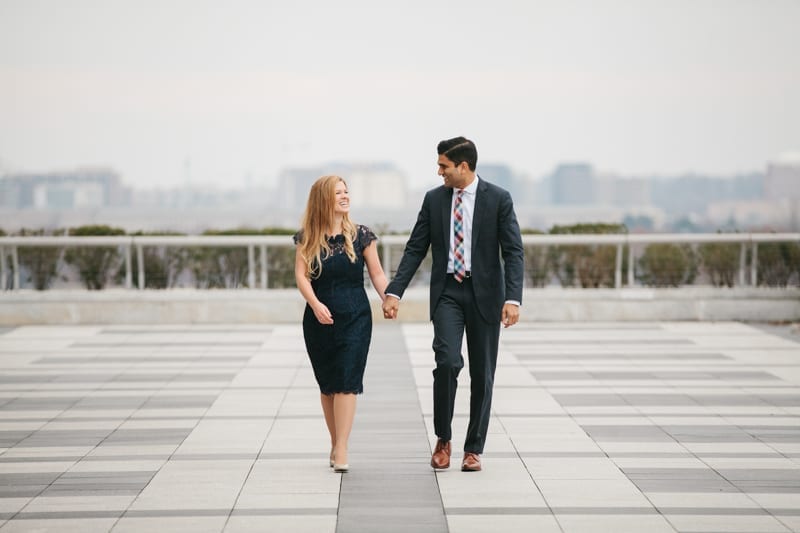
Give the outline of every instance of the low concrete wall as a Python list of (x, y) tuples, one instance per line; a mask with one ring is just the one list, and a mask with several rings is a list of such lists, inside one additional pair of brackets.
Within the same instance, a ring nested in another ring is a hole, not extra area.
[[(300, 322), (305, 302), (296, 290), (203, 290), (181, 289), (160, 291), (111, 289), (102, 291), (17, 291), (0, 293), (0, 325), (7, 326), (31, 324), (78, 324), (285, 323)], [(557, 321), (604, 321), (689, 320), (800, 321), (800, 288), (774, 289), (692, 287), (675, 289), (529, 289), (525, 291), (521, 320), (528, 322)], [(401, 304), (399, 319), (403, 321), (428, 321), (428, 296), (427, 287), (407, 291)], [(371, 293), (374, 320), (383, 320), (377, 297)]]

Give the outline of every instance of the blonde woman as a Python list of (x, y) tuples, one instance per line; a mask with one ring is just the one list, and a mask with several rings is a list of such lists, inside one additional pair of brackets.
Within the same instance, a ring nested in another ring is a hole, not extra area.
[(303, 330), (306, 347), (321, 394), (322, 409), (331, 440), (330, 466), (337, 472), (348, 472), (348, 443), (356, 408), (356, 395), (363, 392), (363, 378), (372, 330), (371, 310), (364, 287), (363, 273), (365, 264), (373, 286), (382, 299), (388, 283), (379, 260), (375, 235), (367, 226), (355, 225), (349, 218), (350, 205), (348, 189), (344, 179), (338, 176), (323, 176), (312, 185), (301, 228), (294, 238), (297, 248), (295, 267), (296, 284), (307, 303), (303, 319)]

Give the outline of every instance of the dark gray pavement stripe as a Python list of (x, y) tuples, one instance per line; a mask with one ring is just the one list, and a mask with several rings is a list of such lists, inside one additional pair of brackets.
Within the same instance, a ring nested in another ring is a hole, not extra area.
[(350, 472), (343, 475), (336, 533), (372, 531), (391, 532), (447, 532), (448, 528), (435, 474), (429, 465), (431, 453), (414, 379), (401, 328), (395, 324), (375, 324), (365, 380), (365, 393), (359, 400), (349, 453)]

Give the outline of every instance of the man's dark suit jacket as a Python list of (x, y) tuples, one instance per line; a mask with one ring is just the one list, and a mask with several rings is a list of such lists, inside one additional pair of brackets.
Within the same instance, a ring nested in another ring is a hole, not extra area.
[[(519, 226), (514, 212), (512, 199), (507, 191), (479, 178), (472, 223), (471, 264), (472, 286), (481, 317), (488, 323), (500, 325), (503, 303), (508, 300), (522, 301), (524, 258)], [(430, 247), (432, 251), (432, 266), (430, 286), (430, 310), (431, 320), (445, 285), (450, 244), (450, 225), (453, 189), (443, 186), (427, 191), (416, 222), (408, 241), (396, 274), (385, 292), (401, 297)]]

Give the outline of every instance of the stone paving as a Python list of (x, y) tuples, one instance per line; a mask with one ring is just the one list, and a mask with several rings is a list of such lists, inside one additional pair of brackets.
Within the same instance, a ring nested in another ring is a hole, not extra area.
[[(20, 327), (0, 329), (0, 533), (23, 531), (94, 532), (404, 531), (497, 532), (800, 532), (800, 334), (738, 323), (523, 323), (502, 333), (491, 426), (482, 473), (461, 473), (456, 467), (436, 474), (427, 466), (432, 445), (431, 328), (427, 323), (377, 323), (352, 440), (349, 474), (334, 474), (327, 465), (328, 442), (315, 383), (305, 354), (299, 325), (131, 326)], [(454, 428), (454, 459), (459, 463), (468, 407), (468, 371), (463, 370)]]

